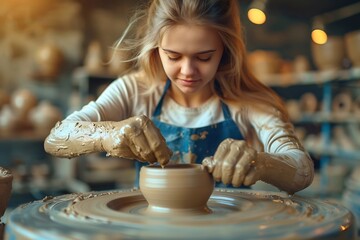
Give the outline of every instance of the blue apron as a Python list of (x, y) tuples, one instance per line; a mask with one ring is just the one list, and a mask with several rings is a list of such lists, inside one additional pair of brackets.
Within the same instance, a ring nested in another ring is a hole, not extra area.
[[(217, 148), (224, 139), (231, 138), (239, 140), (244, 139), (238, 127), (231, 117), (231, 116), (228, 106), (223, 102), (221, 102), (222, 109), (224, 116), (224, 121), (208, 126), (197, 128), (187, 128), (173, 125), (159, 121), (164, 98), (171, 84), (170, 80), (167, 80), (164, 90), (151, 119), (160, 130), (165, 139), (168, 146), (173, 152), (173, 157), (169, 160), (173, 163), (196, 163), (201, 164), (202, 160), (206, 157), (214, 155)], [(136, 187), (138, 187), (139, 175), (140, 168), (148, 163), (136, 162)], [(223, 187), (222, 183), (217, 183), (217, 187)]]

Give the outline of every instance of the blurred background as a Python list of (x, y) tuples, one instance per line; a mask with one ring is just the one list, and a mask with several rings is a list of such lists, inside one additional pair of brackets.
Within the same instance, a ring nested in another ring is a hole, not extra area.
[[(131, 188), (135, 177), (133, 162), (109, 158), (102, 154), (93, 154), (69, 160), (54, 158), (43, 151), (43, 141), (55, 123), (99, 95), (104, 88), (120, 74), (121, 68), (116, 59), (108, 64), (112, 45), (121, 35), (134, 11), (145, 0), (112, 0), (31, 0), (1, 0), (0, 10), (0, 165), (12, 171), (14, 176), (13, 189), (10, 207), (52, 195), (74, 192), (120, 188)], [(316, 167), (316, 176), (312, 185), (300, 193), (306, 196), (337, 199), (359, 211), (358, 205), (360, 186), (358, 176), (360, 160), (360, 93), (359, 89), (360, 71), (360, 2), (353, 0), (288, 1), (284, 0), (239, 0), (242, 21), (252, 69), (259, 79), (279, 93), (285, 101), (298, 136), (312, 157)], [(272, 189), (265, 184), (258, 183), (254, 189)]]

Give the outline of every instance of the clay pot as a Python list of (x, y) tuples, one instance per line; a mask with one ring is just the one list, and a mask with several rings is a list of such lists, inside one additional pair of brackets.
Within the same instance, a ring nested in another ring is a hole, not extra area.
[(213, 192), (214, 186), (214, 181), (212, 177), (202, 165), (198, 164), (174, 164), (163, 167), (153, 165), (142, 167), (140, 171), (140, 190), (149, 204), (146, 213), (149, 214), (165, 214), (188, 215), (195, 215), (212, 213), (207, 206), (207, 202)]
[(306, 113), (314, 113), (317, 111), (318, 105), (318, 101), (316, 97), (313, 93), (307, 92), (302, 95), (300, 99), (300, 108), (301, 112)]
[(269, 75), (276, 74), (280, 72), (280, 69), (282, 61), (281, 58), (277, 52), (272, 51), (256, 50), (249, 54), (248, 59), (249, 61), (249, 65), (255, 76), (262, 80), (268, 76)]
[(360, 67), (360, 30), (358, 30), (346, 34), (345, 37), (345, 43), (347, 56), (348, 56), (354, 67)]
[(310, 69), (310, 64), (308, 60), (305, 56), (301, 55), (297, 55), (299, 56), (296, 56), (293, 62), (293, 69), (295, 73), (301, 73), (308, 72)]
[(10, 103), (10, 95), (4, 90), (0, 89), (0, 109), (4, 106)]
[(17, 113), (23, 117), (27, 117), (26, 116), (37, 104), (37, 98), (30, 90), (26, 89), (18, 89), (12, 94), (11, 99), (11, 105), (12, 107)]
[(343, 119), (347, 118), (351, 113), (352, 115), (353, 105), (353, 101), (352, 96), (350, 92), (341, 92), (336, 95), (335, 95), (333, 100), (332, 102), (332, 106), (333, 118), (339, 119)]
[(100, 42), (93, 40), (95, 41), (90, 42), (89, 46), (88, 47), (84, 61), (85, 68), (88, 73), (91, 74), (97, 75), (102, 74), (104, 74), (104, 65), (102, 49)]
[[(10, 197), (12, 187), (12, 183), (13, 177), (11, 173), (5, 169), (1, 167), (0, 168), (0, 218), (2, 217), (7, 207), (8, 201)], [(0, 236), (1, 238), (1, 234)]]
[(12, 133), (18, 126), (18, 119), (15, 112), (14, 111), (9, 105), (5, 105), (0, 111), (0, 135), (8, 135)]
[(328, 41), (324, 44), (319, 45), (321, 44), (312, 43), (312, 53), (313, 59), (315, 64), (318, 69), (323, 71), (330, 70), (339, 70), (342, 68), (342, 64), (345, 57), (345, 52), (344, 41), (342, 37), (335, 37), (333, 36), (328, 38)]
[(46, 79), (52, 80), (55, 79), (59, 76), (64, 60), (63, 52), (62, 51), (59, 47), (54, 44), (50, 43), (47, 43), (42, 46), (37, 50), (36, 55), (36, 62), (37, 64), (39, 77)]
[(47, 101), (43, 101), (30, 111), (29, 115), (29, 119), (32, 124), (32, 125), (38, 133), (44, 133), (48, 134), (53, 127), (54, 127), (56, 123), (62, 119), (62, 114), (60, 110), (49, 102)]
[(300, 107), (300, 103), (296, 100), (289, 100), (287, 101), (286, 102), (286, 108), (288, 112), (290, 119), (295, 121), (301, 119), (302, 113)]

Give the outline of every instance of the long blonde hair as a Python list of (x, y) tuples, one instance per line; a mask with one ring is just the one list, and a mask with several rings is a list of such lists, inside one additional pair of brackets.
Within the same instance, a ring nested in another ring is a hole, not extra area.
[(280, 97), (268, 87), (261, 83), (250, 71), (246, 58), (247, 53), (243, 37), (243, 31), (239, 13), (239, 7), (236, 0), (152, 0), (142, 11), (138, 11), (134, 16), (123, 36), (116, 44), (116, 48), (128, 53), (126, 61), (128, 62), (128, 71), (135, 68), (142, 71), (146, 77), (145, 80), (149, 87), (154, 86), (166, 80), (166, 76), (163, 69), (158, 53), (157, 49), (163, 35), (164, 31), (174, 25), (181, 24), (195, 24), (213, 28), (217, 31), (223, 42), (224, 46), (224, 53), (216, 75), (216, 79), (213, 83), (213, 90), (218, 94), (220, 98), (226, 102), (235, 104), (240, 102), (262, 107), (264, 109), (274, 109), (281, 113), (280, 116), (287, 120), (288, 118), (284, 105)]

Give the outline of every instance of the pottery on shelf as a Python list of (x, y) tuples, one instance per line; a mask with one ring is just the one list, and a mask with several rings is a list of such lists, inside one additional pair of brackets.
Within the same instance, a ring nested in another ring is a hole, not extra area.
[(325, 44), (317, 44), (313, 42), (311, 47), (312, 55), (315, 64), (318, 69), (322, 71), (336, 70), (340, 70), (342, 67), (343, 61), (345, 57), (345, 52), (344, 39), (339, 36), (330, 36)]
[(351, 62), (354, 68), (355, 67), (360, 67), (360, 30), (358, 30), (356, 31), (350, 32), (345, 35), (345, 43), (346, 51), (347, 55)]
[(277, 52), (273, 51), (258, 50), (251, 52), (248, 56), (249, 64), (250, 68), (256, 77), (257, 77), (262, 81), (269, 75), (276, 74), (280, 72), (281, 63), (282, 61), (280, 56)]
[(62, 114), (59, 108), (50, 103), (49, 101), (43, 100), (34, 108), (30, 111), (29, 115), (29, 119), (36, 131), (40, 133), (44, 133), (48, 134), (52, 128), (56, 123), (62, 119)]
[(310, 71), (310, 64), (307, 58), (303, 55), (297, 55), (294, 60), (293, 63), (293, 71), (298, 74), (303, 73)]
[(104, 65), (102, 49), (101, 45), (99, 41), (94, 40), (89, 43), (89, 44), (84, 60), (84, 65), (86, 70), (89, 74), (98, 75), (104, 74), (105, 68), (104, 70)]
[(6, 90), (0, 89), (0, 111), (2, 107), (9, 104), (10, 102), (10, 95), (5, 91)]
[(151, 214), (160, 214), (195, 215), (212, 213), (211, 211), (207, 206), (207, 202), (211, 195), (214, 189), (214, 181), (212, 177), (202, 165), (198, 164), (174, 164), (163, 167), (156, 165), (143, 166), (140, 171), (140, 190), (149, 204), (146, 213)]
[(24, 117), (37, 105), (38, 101), (36, 95), (29, 90), (25, 88), (20, 88), (15, 91), (11, 96), (10, 104), (12, 108), (16, 111), (16, 113)]
[[(12, 184), (13, 176), (10, 172), (5, 169), (1, 167), (0, 168), (0, 218), (2, 217), (7, 207), (7, 206), (10, 196), (12, 188)], [(1, 234), (0, 236), (1, 238)]]
[(307, 92), (308, 93), (304, 93), (300, 98), (300, 108), (301, 112), (306, 113), (314, 113), (317, 111), (318, 105), (318, 101), (316, 97), (313, 93)]
[(35, 58), (38, 70), (38, 77), (42, 78), (43, 79), (54, 80), (60, 75), (61, 71), (64, 61), (64, 56), (62, 50), (56, 45), (52, 43), (45, 43), (37, 50)]

